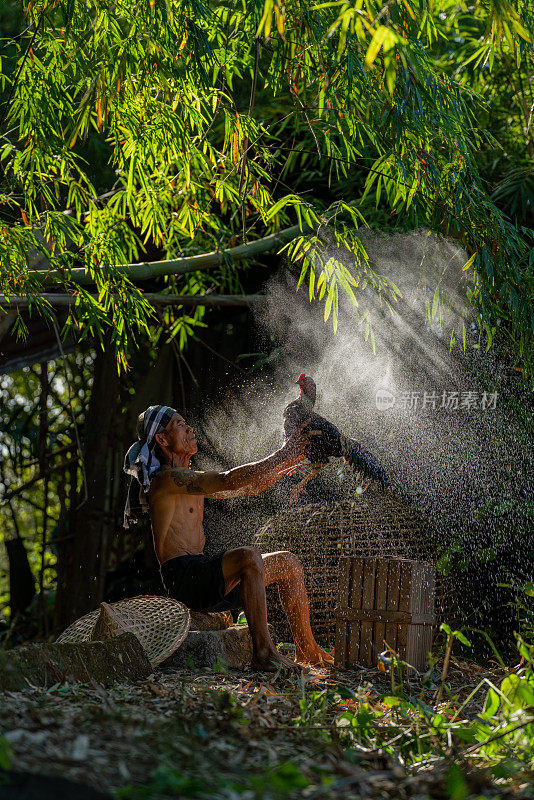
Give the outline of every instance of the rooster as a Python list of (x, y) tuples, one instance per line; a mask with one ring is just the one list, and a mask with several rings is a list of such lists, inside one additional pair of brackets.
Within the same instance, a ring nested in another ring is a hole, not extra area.
[[(304, 431), (319, 431), (320, 435), (311, 436), (307, 451), (311, 466), (307, 474), (290, 492), (291, 502), (295, 501), (307, 482), (333, 457), (343, 457), (357, 475), (359, 480), (366, 479), (361, 491), (367, 489), (372, 480), (379, 480), (384, 490), (388, 485), (389, 481), (386, 471), (372, 454), (356, 441), (343, 435), (336, 426), (314, 412), (316, 396), (316, 385), (313, 379), (302, 372), (296, 382), (300, 388), (300, 397), (288, 404), (284, 410), (284, 431), (286, 439), (306, 421), (310, 420)], [(297, 472), (300, 467), (294, 467), (290, 472)]]

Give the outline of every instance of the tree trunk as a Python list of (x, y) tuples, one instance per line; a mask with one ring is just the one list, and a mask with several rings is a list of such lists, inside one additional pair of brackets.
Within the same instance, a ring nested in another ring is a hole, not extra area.
[(69, 535), (65, 550), (65, 561), (62, 579), (58, 580), (57, 599), (57, 621), (62, 627), (74, 619), (96, 608), (102, 599), (105, 569), (101, 568), (100, 561), (104, 554), (110, 521), (106, 512), (106, 493), (108, 476), (107, 463), (112, 433), (115, 428), (119, 385), (114, 347), (108, 341), (103, 350), (98, 350), (94, 365), (94, 378), (82, 441), (84, 448), (84, 462), (88, 496), (86, 502), (77, 508), (72, 507), (76, 493), (71, 491), (71, 505), (69, 517)]
[(26, 549), (23, 541), (21, 537), (5, 540), (5, 546), (7, 554), (9, 567), (10, 605), (10, 617), (12, 622), (18, 614), (23, 614), (26, 610), (32, 601), (35, 593), (35, 580), (30, 566)]

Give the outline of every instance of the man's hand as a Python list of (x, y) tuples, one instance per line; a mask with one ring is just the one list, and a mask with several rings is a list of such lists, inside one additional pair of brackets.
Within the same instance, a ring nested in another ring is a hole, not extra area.
[(309, 418), (297, 428), (284, 443), (278, 452), (283, 461), (280, 472), (284, 472), (300, 463), (308, 458), (307, 450), (310, 438), (314, 436), (320, 435), (320, 431), (304, 431), (311, 421)]

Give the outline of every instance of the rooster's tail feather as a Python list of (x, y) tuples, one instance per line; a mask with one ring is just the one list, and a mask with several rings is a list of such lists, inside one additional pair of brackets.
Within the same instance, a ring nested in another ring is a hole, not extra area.
[(356, 473), (361, 472), (365, 477), (379, 481), (384, 489), (388, 487), (389, 481), (387, 473), (377, 459), (367, 450), (360, 444), (354, 440), (340, 434), (340, 441), (342, 454), (346, 461)]

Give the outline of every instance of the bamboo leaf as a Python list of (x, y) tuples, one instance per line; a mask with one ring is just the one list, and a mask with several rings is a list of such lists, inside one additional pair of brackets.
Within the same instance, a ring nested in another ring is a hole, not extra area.
[(272, 18), (275, 0), (264, 0), (264, 8), (262, 16), (256, 32), (256, 36), (260, 36), (263, 32), (265, 39), (269, 38), (272, 22)]
[(297, 290), (300, 288), (307, 273), (309, 266), (310, 263), (308, 259), (304, 259), (304, 262), (301, 271), (297, 286)]
[(470, 257), (467, 262), (463, 265), (462, 270), (463, 271), (464, 271), (468, 270), (471, 265), (472, 265), (474, 261), (476, 256), (476, 252), (470, 256)]
[(235, 132), (233, 136), (232, 154), (233, 162), (236, 166), (237, 164), (239, 159), (238, 158), (238, 147), (239, 137), (237, 132)]
[(388, 29), (384, 26), (379, 26), (372, 38), (365, 57), (365, 65), (368, 69), (373, 64), (388, 34)]
[(331, 287), (329, 287), (327, 298), (325, 303), (324, 314), (324, 321), (326, 322), (329, 318), (332, 309), (333, 299), (334, 295)]

